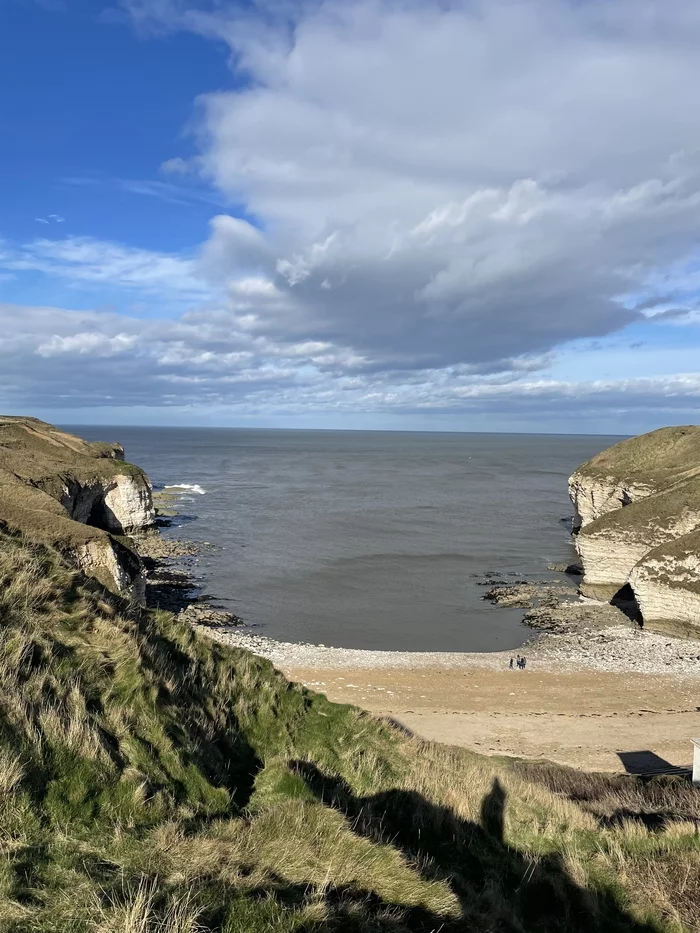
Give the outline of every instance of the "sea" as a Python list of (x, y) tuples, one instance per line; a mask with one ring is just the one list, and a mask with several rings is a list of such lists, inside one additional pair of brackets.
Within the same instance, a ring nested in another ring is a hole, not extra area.
[(518, 649), (533, 632), (522, 624), (522, 611), (495, 607), (484, 599), (486, 580), (537, 580), (558, 578), (546, 565), (573, 560), (567, 478), (580, 463), (621, 439), (617, 437), (515, 434), (435, 433), (82, 426), (67, 429), (88, 439), (122, 442), (128, 459), (145, 469), (156, 489), (181, 485), (179, 516), (163, 534), (212, 544), (202, 549), (197, 569), (202, 590), (218, 605), (236, 614), (256, 633), (281, 640), (339, 647), (414, 651), (485, 651)]

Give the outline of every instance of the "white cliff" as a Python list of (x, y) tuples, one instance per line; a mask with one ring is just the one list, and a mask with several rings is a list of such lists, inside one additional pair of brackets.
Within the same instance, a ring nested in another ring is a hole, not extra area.
[(630, 575), (630, 584), (633, 589), (646, 625), (651, 629), (697, 635), (700, 624), (700, 529), (650, 551), (633, 569)]
[(155, 518), (151, 486), (146, 476), (139, 471), (136, 475), (118, 472), (107, 476), (70, 477), (66, 479), (59, 500), (73, 520), (94, 525), (119, 534), (142, 530), (153, 525)]
[(653, 494), (656, 490), (649, 484), (619, 481), (614, 476), (603, 476), (597, 477), (575, 472), (569, 480), (569, 495), (574, 506), (573, 528), (577, 530), (584, 527), (601, 516)]
[[(686, 426), (662, 429), (615, 445), (581, 466), (570, 479), (570, 494), (575, 510), (575, 544), (584, 569), (581, 591), (583, 595), (608, 601), (623, 595), (636, 598), (645, 625), (670, 629), (674, 617), (680, 627), (692, 625), (700, 629), (700, 615), (697, 611), (697, 597), (693, 588), (698, 579), (697, 547), (700, 530), (700, 427)], [(687, 548), (676, 551), (680, 542), (687, 542)]]
[(628, 583), (631, 570), (651, 550), (700, 528), (700, 481), (686, 480), (667, 489), (642, 498), (614, 511), (609, 511), (583, 526), (574, 540), (584, 569), (584, 578), (581, 585), (581, 593), (590, 597), (609, 600)]
[(110, 588), (141, 602), (145, 599), (145, 573), (140, 559), (123, 540), (114, 539), (113, 534), (127, 535), (154, 525), (154, 514), (151, 485), (143, 470), (125, 462), (123, 448), (118, 444), (90, 443), (33, 418), (0, 417), (0, 527), (22, 533), (26, 538), (51, 544), (73, 558), (78, 567)]
[(108, 534), (100, 537), (95, 536), (72, 548), (72, 554), (78, 567), (86, 574), (95, 577), (109, 589), (116, 589), (140, 605), (145, 605), (146, 589), (146, 579), (142, 563), (136, 554), (128, 551), (124, 545), (114, 541)]

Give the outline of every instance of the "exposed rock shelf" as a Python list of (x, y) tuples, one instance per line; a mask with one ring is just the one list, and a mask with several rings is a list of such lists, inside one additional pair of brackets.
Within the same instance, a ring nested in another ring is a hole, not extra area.
[(578, 468), (569, 481), (569, 491), (575, 509), (574, 528), (577, 532), (575, 542), (584, 570), (581, 594), (606, 601), (632, 597), (636, 600), (641, 620), (646, 627), (685, 634), (700, 632), (700, 426), (685, 426), (662, 429), (624, 441), (603, 452)]

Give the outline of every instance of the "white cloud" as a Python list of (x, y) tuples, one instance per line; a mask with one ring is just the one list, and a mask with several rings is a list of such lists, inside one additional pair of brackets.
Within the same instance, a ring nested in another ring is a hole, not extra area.
[[(127, 3), (139, 28), (186, 29), (228, 44), (238, 72), (234, 90), (204, 93), (196, 104), (199, 156), (187, 163), (175, 156), (160, 167), (170, 177), (197, 171), (254, 220), (220, 214), (212, 219), (209, 239), (191, 254), (176, 256), (81, 238), (43, 239), (6, 251), (0, 265), (12, 272), (32, 270), (93, 287), (108, 285), (172, 301), (173, 320), (158, 326), (102, 317), (94, 325), (110, 347), (119, 334), (140, 335), (134, 346), (105, 358), (123, 374), (130, 358), (140, 361), (132, 386), (172, 384), (163, 398), (184, 393), (258, 405), (399, 410), (508, 405), (604, 405), (672, 404), (695, 397), (695, 375), (638, 380), (546, 379), (552, 353), (578, 339), (602, 337), (661, 312), (698, 307), (697, 221), (700, 209), (700, 131), (693, 90), (700, 82), (700, 7), (690, 0), (521, 0), (424, 0), (328, 0), (299, 4), (133, 0)], [(90, 330), (66, 319), (65, 331), (42, 331), (56, 368), (80, 350), (69, 342)], [(170, 185), (163, 180), (138, 192), (171, 196)]]
[(112, 356), (132, 350), (137, 342), (137, 336), (123, 333), (110, 337), (104, 334), (93, 332), (83, 332), (64, 337), (54, 334), (46, 341), (37, 346), (36, 353), (44, 358), (65, 355), (82, 355), (89, 354), (96, 357)]
[[(650, 411), (660, 412), (660, 421), (695, 408), (700, 400), (700, 373), (666, 374), (589, 380), (553, 378), (544, 375), (553, 362), (548, 356), (503, 359), (498, 366), (461, 365), (384, 374), (351, 349), (311, 340), (282, 345), (248, 333), (238, 325), (236, 314), (221, 310), (190, 311), (173, 320), (149, 320), (108, 312), (87, 312), (0, 304), (0, 392), (10, 406), (80, 408), (113, 404), (115, 399), (123, 406), (214, 406), (244, 415), (265, 410), (278, 413), (331, 412), (340, 417), (358, 413), (408, 415), (423, 413), (493, 416), (493, 424), (520, 416), (575, 418), (583, 410), (601, 417), (612, 410), (649, 416)], [(626, 370), (634, 372), (635, 358), (628, 356)]]
[(68, 237), (60, 239), (37, 239), (20, 247), (12, 247), (6, 244), (0, 252), (0, 269), (22, 272), (39, 272), (77, 284), (112, 285), (127, 289), (138, 290), (146, 294), (167, 294), (172, 298), (187, 300), (201, 299), (211, 294), (211, 288), (199, 274), (197, 259), (130, 247), (120, 244), (101, 241), (88, 237)]
[(700, 190), (700, 126), (694, 116), (693, 88), (700, 80), (700, 14), (691, 0), (669, 0), (664, 5), (624, 0), (524, 0), (453, 0), (449, 3), (334, 0), (291, 7), (259, 1), (251, 12), (232, 2), (213, 5), (143, 0), (129, 5), (138, 24), (187, 29), (229, 42), (235, 64), (252, 78), (249, 85), (199, 98), (202, 149), (198, 166), (227, 196), (244, 201), (263, 226), (252, 256), (220, 230), (210, 267), (228, 270), (240, 263), (262, 271), (288, 299), (283, 315), (279, 305), (258, 309), (247, 326), (271, 340), (316, 339), (353, 350), (379, 369), (498, 362), (502, 357), (541, 352), (574, 338), (605, 335), (642, 316), (617, 300), (620, 294), (644, 288), (669, 265), (686, 260), (695, 249)]

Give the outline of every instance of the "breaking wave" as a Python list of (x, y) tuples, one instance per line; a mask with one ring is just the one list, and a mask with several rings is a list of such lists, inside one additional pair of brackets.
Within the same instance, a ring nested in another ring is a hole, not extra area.
[(201, 495), (206, 494), (206, 490), (198, 484), (173, 484), (171, 485), (165, 485), (163, 489), (187, 492), (192, 492)]

